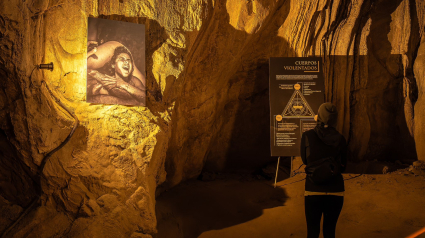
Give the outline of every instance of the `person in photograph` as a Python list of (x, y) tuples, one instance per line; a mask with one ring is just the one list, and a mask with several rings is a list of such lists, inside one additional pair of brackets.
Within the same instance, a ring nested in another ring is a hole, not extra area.
[(125, 46), (118, 42), (110, 41), (98, 46), (97, 43), (90, 42), (88, 43), (87, 78), (87, 101), (94, 103), (112, 104), (135, 105), (145, 105), (146, 92), (144, 84), (145, 80), (142, 74), (135, 68), (133, 57), (131, 53)]
[(306, 166), (305, 199), (305, 213), (307, 225), (307, 238), (318, 238), (320, 233), (320, 226), (323, 215), (323, 234), (324, 238), (335, 238), (336, 225), (343, 206), (345, 186), (343, 177), (341, 173), (345, 171), (347, 160), (346, 156), (347, 150), (346, 139), (335, 129), (337, 120), (337, 109), (332, 103), (324, 103), (319, 108), (318, 115), (314, 117), (318, 124), (314, 129), (304, 132), (301, 139), (301, 157), (303, 162)]

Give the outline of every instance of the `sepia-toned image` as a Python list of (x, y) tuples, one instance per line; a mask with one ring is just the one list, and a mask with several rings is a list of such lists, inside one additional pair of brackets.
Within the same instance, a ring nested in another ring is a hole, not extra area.
[(142, 106), (146, 106), (146, 97), (145, 56), (145, 26), (140, 24), (94, 18), (88, 18), (87, 53), (87, 102), (99, 104), (113, 104)]

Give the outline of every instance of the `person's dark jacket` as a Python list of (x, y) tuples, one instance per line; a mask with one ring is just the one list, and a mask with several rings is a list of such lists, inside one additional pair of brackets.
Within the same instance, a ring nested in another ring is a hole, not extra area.
[[(340, 155), (341, 167), (341, 172), (344, 172), (347, 162), (346, 153), (347, 155), (347, 147), (345, 138), (332, 127), (324, 128), (323, 125), (318, 124), (315, 129), (304, 132), (301, 139), (301, 157), (304, 164), (307, 165), (312, 162), (324, 158), (332, 156), (336, 157)], [(318, 192), (342, 192), (345, 190), (343, 177), (340, 173), (325, 184), (316, 185), (309, 176), (306, 176), (305, 191)]]

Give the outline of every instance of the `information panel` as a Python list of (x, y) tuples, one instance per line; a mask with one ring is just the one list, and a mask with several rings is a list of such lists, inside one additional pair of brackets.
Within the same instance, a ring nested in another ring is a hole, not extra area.
[(324, 82), (322, 60), (320, 57), (281, 57), (277, 58), (270, 58), (269, 67), (270, 112), (271, 118), (270, 124), (271, 146), (271, 156), (300, 156), (300, 148), (301, 136), (303, 132), (314, 128), (316, 123), (314, 119), (319, 107), (324, 101)]

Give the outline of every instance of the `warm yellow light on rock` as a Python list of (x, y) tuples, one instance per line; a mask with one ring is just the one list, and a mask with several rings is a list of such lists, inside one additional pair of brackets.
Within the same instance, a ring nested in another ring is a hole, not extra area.
[[(229, 24), (233, 26), (236, 30), (242, 30), (250, 34), (254, 33), (259, 29), (261, 24), (268, 15), (270, 7), (274, 4), (264, 4), (269, 7), (264, 7), (259, 1), (249, 0), (250, 1), (244, 0), (230, 0), (226, 2), (226, 8), (229, 15)], [(269, 1), (270, 3), (273, 1)]]
[[(64, 9), (60, 7), (46, 15), (44, 62), (53, 62), (55, 68), (53, 72), (43, 71), (43, 79), (62, 102), (74, 112), (80, 121), (80, 126), (68, 144), (54, 155), (52, 165), (46, 168), (46, 173), (54, 177), (66, 177), (61, 171), (72, 176), (98, 181), (100, 188), (131, 191), (141, 185), (135, 182), (139, 175), (148, 173), (149, 165), (152, 159), (154, 148), (158, 142), (157, 137), (161, 130), (157, 123), (158, 119), (147, 107), (132, 107), (120, 105), (109, 105), (91, 104), (86, 102), (87, 57), (86, 53), (87, 43), (87, 15), (74, 6)], [(55, 129), (53, 134), (49, 129), (55, 124), (48, 120), (37, 120), (34, 127), (46, 128), (41, 136), (48, 146), (40, 152), (47, 152), (62, 134), (66, 134), (73, 118), (68, 118), (65, 114), (53, 112), (56, 116), (55, 120), (64, 121), (60, 126), (64, 129), (60, 131)], [(87, 193), (84, 182), (76, 181), (75, 185), (82, 188), (82, 190), (72, 192), (75, 197), (84, 197), (83, 193)], [(173, 44), (184, 48), (184, 36), (182, 41)], [(161, 70), (163, 74), (167, 73), (168, 64), (163, 66)], [(144, 204), (150, 206), (151, 199), (143, 198)], [(155, 57), (154, 64), (162, 64), (164, 60), (158, 61)], [(90, 193), (98, 193), (97, 189), (89, 188)], [(55, 106), (51, 108), (60, 111), (60, 107), (51, 102)], [(73, 203), (80, 204), (81, 200), (77, 199)], [(172, 120), (164, 116), (162, 120)], [(62, 169), (55, 168), (59, 163)], [(161, 180), (166, 179), (162, 175)]]

